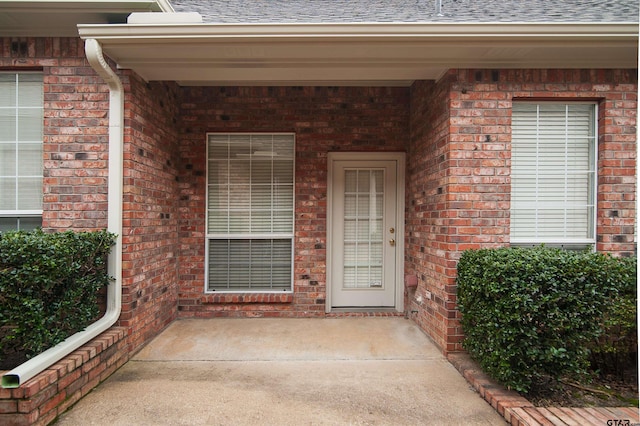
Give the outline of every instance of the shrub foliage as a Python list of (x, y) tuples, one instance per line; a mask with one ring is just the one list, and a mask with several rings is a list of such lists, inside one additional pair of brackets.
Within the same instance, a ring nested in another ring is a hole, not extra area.
[[(591, 367), (602, 376), (611, 376), (626, 382), (636, 382), (637, 376), (637, 352), (638, 348), (637, 319), (637, 280), (631, 279), (623, 279), (618, 282), (614, 298), (608, 300), (602, 320), (603, 331), (599, 338), (590, 345), (591, 355), (590, 359)], [(619, 273), (624, 277), (636, 277), (637, 263), (637, 258), (621, 259), (619, 267), (623, 269)]]
[(37, 230), (31, 232), (13, 231), (0, 233), (0, 332), (0, 355), (18, 351), (25, 357), (29, 358), (62, 341), (69, 336), (86, 328), (99, 314), (96, 292), (110, 282), (106, 267), (107, 256), (116, 236), (105, 231), (75, 233), (70, 231), (58, 233), (47, 233)]
[(462, 325), (465, 336), (464, 346), (472, 357), (477, 360), (485, 372), (508, 387), (526, 394), (533, 385), (543, 382), (547, 378), (586, 377), (589, 367), (590, 346), (602, 333), (605, 313), (622, 288), (636, 285), (636, 259), (616, 258), (599, 253), (563, 251), (559, 249), (538, 247), (529, 249), (517, 248), (486, 249), (464, 252), (458, 265), (458, 303), (462, 316)]

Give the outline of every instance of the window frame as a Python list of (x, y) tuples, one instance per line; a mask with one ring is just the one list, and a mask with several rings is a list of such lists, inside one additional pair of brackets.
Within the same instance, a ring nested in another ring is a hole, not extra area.
[[(40, 148), (40, 173), (37, 175), (21, 176), (18, 171), (20, 162), (17, 157), (19, 150), (17, 149), (20, 142), (17, 138), (13, 141), (8, 141), (0, 142), (0, 144), (12, 145), (15, 147), (16, 163), (15, 177), (17, 186), (18, 182), (18, 177), (36, 179), (40, 179), (40, 209), (18, 209), (18, 196), (19, 192), (16, 188), (16, 209), (4, 209), (0, 208), (0, 222), (8, 222), (12, 219), (15, 224), (15, 228), (8, 228), (6, 229), (25, 230), (30, 230), (35, 228), (30, 225), (26, 228), (20, 224), (25, 219), (39, 219), (39, 224), (35, 229), (42, 226), (44, 186), (44, 169), (43, 158), (44, 136), (44, 73), (40, 71), (0, 71), (1, 75), (10, 75), (14, 76), (15, 89), (19, 89), (20, 85), (20, 76), (29, 75), (36, 75), (40, 76), (40, 90), (41, 102), (39, 107), (32, 106), (28, 107), (20, 107), (18, 100), (20, 91), (16, 91), (16, 102), (14, 106), (4, 107), (0, 106), (0, 109), (12, 109), (15, 111), (16, 125), (16, 133), (20, 129), (17, 122), (19, 115), (18, 111), (22, 108), (38, 109), (40, 113), (38, 118), (41, 122), (41, 127), (42, 131), (39, 138)], [(35, 140), (27, 142), (23, 141), (21, 142), (36, 144)], [(4, 225), (0, 225), (0, 233), (2, 226)]]
[[(295, 186), (296, 134), (289, 132), (207, 132), (205, 140), (206, 146), (206, 180), (205, 203), (205, 265), (204, 290), (205, 294), (245, 293), (260, 294), (293, 294), (294, 280), (294, 264), (295, 210)], [(212, 136), (227, 136), (234, 137), (238, 136), (259, 137), (272, 136), (270, 137), (285, 136), (292, 138), (291, 152), (292, 156), (291, 173), (291, 227), (290, 232), (225, 232), (210, 232), (209, 223), (210, 172), (210, 162), (209, 141)], [(289, 240), (291, 255), (289, 261), (290, 272), (288, 285), (285, 289), (281, 287), (263, 288), (211, 288), (210, 283), (210, 240), (241, 240), (250, 242), (254, 240), (262, 240), (274, 242), (280, 240)]]
[[(566, 108), (572, 105), (587, 105), (591, 107), (592, 119), (591, 125), (594, 133), (589, 136), (588, 157), (586, 166), (587, 182), (587, 210), (585, 219), (586, 223), (585, 229), (587, 237), (571, 238), (564, 237), (556, 238), (545, 236), (513, 237), (513, 230), (514, 204), (513, 200), (514, 188), (513, 178), (514, 174), (514, 147), (516, 143), (513, 132), (513, 118), (516, 108), (512, 109), (511, 156), (511, 176), (510, 239), (510, 246), (528, 247), (543, 245), (571, 250), (595, 249), (597, 237), (598, 185), (598, 124), (598, 103), (594, 101), (564, 100), (537, 101), (533, 100), (514, 100), (512, 105), (521, 104), (532, 104), (538, 106), (538, 115), (540, 105), (562, 105)], [(536, 123), (538, 128), (545, 124), (537, 116)], [(543, 225), (534, 222), (536, 232)], [(563, 210), (567, 211), (567, 201), (565, 200), (562, 205)], [(536, 192), (540, 192), (540, 187), (536, 181)], [(565, 149), (564, 155), (567, 159), (569, 152)], [(565, 164), (564, 174), (569, 175)], [(565, 126), (569, 123), (565, 114)], [(536, 158), (540, 158), (538, 150), (536, 150)], [(539, 176), (538, 169), (535, 176)], [(568, 140), (566, 132), (564, 136)]]

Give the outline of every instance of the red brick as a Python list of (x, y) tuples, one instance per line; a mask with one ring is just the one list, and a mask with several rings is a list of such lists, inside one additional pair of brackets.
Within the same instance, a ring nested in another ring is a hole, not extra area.
[(56, 420), (57, 416), (57, 412), (56, 410), (52, 410), (47, 413), (40, 416), (37, 421), (32, 425), (35, 426), (46, 426), (50, 424)]
[(552, 413), (558, 418), (565, 424), (569, 426), (585, 426), (585, 419), (576, 414), (574, 410), (569, 408), (565, 409), (558, 407), (548, 407), (548, 410)]
[(54, 397), (57, 393), (57, 388), (55, 385), (51, 385), (41, 390), (36, 394), (25, 400), (18, 400), (18, 411), (21, 413), (29, 413), (35, 410), (40, 406), (50, 399)]
[(4, 426), (31, 426), (37, 421), (39, 416), (37, 411), (26, 414), (0, 414), (0, 423)]
[(71, 407), (82, 398), (83, 395), (79, 392), (75, 392), (63, 401), (61, 402), (57, 408), (58, 414), (64, 413), (65, 411)]
[(13, 400), (0, 400), (0, 414), (4, 414), (17, 413), (17, 401)]
[[(590, 424), (595, 425), (606, 424), (606, 420), (604, 423), (601, 418), (595, 416), (584, 408), (573, 408), (572, 411), (581, 421), (581, 425), (588, 425)], [(563, 411), (567, 411), (569, 409), (563, 409)]]
[(43, 416), (51, 411), (54, 413), (54, 419), (57, 414), (56, 407), (62, 403), (66, 398), (66, 391), (60, 391), (52, 397), (38, 407), (41, 416)]
[(82, 369), (75, 369), (75, 370), (60, 378), (58, 382), (58, 390), (60, 391), (64, 390), (67, 386), (75, 381), (80, 377), (82, 373)]
[(50, 384), (55, 382), (57, 379), (57, 372), (50, 370), (45, 370), (21, 385), (21, 387), (24, 391), (24, 398), (32, 398), (41, 393), (43, 389), (48, 388)]

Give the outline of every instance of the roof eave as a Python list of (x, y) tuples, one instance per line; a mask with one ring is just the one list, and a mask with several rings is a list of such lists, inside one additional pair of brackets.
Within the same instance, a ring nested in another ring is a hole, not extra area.
[(417, 79), (436, 79), (450, 68), (631, 68), (637, 67), (638, 23), (370, 23), (348, 24), (156, 24), (82, 25), (78, 26), (81, 39), (97, 39), (103, 46), (105, 52), (123, 68), (133, 69), (146, 80), (171, 80), (186, 84), (246, 85), (267, 84), (355, 84), (377, 82), (381, 85), (406, 85)]
[(78, 37), (77, 24), (85, 23), (107, 24), (117, 22), (126, 22), (127, 16), (136, 12), (173, 12), (173, 6), (166, 0), (35, 0), (0, 0), (0, 36), (21, 37), (45, 37), (49, 36)]

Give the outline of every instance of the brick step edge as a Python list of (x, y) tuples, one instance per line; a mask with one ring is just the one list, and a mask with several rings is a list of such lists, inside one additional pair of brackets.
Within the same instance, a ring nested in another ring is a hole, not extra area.
[(617, 407), (597, 408), (590, 407), (584, 408), (536, 407), (529, 401), (514, 391), (507, 389), (482, 372), (477, 363), (466, 353), (452, 353), (447, 356), (449, 361), (478, 393), (488, 403), (504, 418), (507, 423), (513, 426), (530, 426), (564, 424), (575, 424), (576, 417), (582, 426), (608, 424), (608, 419), (613, 422), (615, 418), (626, 418), (623, 423), (610, 423), (614, 424), (637, 424), (640, 418), (636, 408)]
[(522, 426), (531, 424), (514, 412), (513, 409), (526, 407), (535, 408), (531, 402), (514, 391), (506, 389), (504, 386), (496, 382), (483, 372), (475, 361), (466, 353), (450, 353), (447, 357), (449, 361), (486, 402), (490, 404), (508, 423), (514, 426)]

